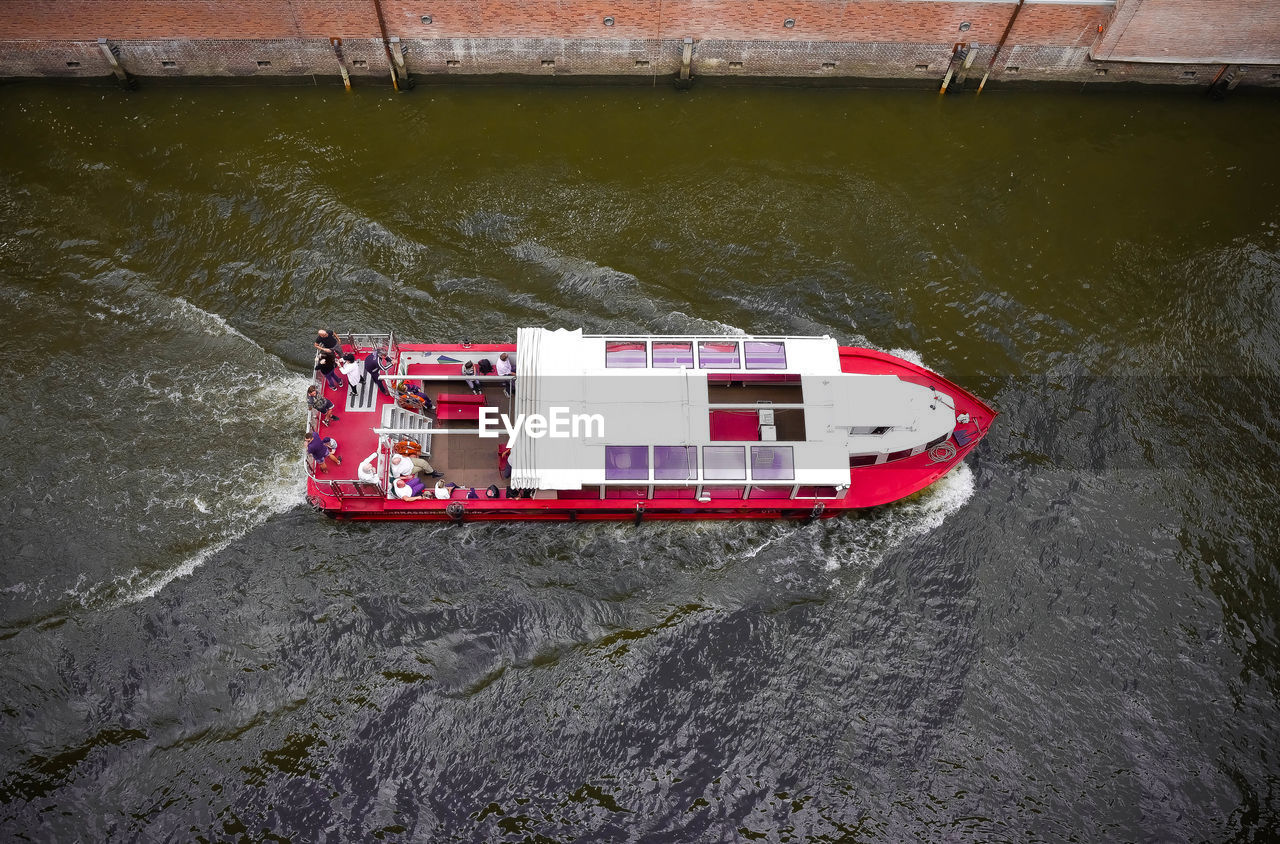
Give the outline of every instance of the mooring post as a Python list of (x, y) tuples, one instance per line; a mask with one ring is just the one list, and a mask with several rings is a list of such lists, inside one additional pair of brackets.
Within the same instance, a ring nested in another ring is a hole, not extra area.
[[(945, 94), (956, 68), (957, 62), (967, 60), (970, 52), (968, 43), (956, 43), (953, 47), (953, 54), (949, 63), (948, 69), (941, 86), (940, 93)], [(958, 82), (962, 81), (962, 77), (956, 81)]]
[(1013, 28), (1019, 13), (1026, 0), (1019, 0), (1014, 9), (1000, 39), (995, 48), (977, 90), (977, 95), (981, 93), (994, 66)]
[(405, 58), (408, 49), (407, 45), (403, 47), (398, 36), (393, 36), (389, 38), (391, 54), (395, 63), (395, 70), (399, 76), (403, 87), (408, 88), (413, 87), (413, 82), (408, 73)]
[(1224, 99), (1227, 93), (1233, 90), (1239, 85), (1242, 78), (1247, 72), (1247, 67), (1235, 65), (1224, 65), (1209, 86), (1208, 93), (1215, 99)]
[(683, 39), (683, 51), (680, 71), (679, 76), (680, 81), (685, 82), (689, 81), (691, 77), (691, 63), (693, 44), (693, 40), (690, 36)]
[(349, 73), (346, 67), (342, 47), (342, 39), (339, 37), (331, 37), (330, 42), (339, 66), (345, 89), (350, 91), (351, 87)]
[(973, 63), (978, 48), (978, 44), (966, 44), (965, 48), (967, 51), (964, 61), (955, 81), (958, 87), (963, 87), (966, 81), (968, 72)]
[(136, 81), (123, 69), (118, 60), (118, 48), (110, 44), (107, 38), (101, 36), (98, 40), (98, 46), (109, 63), (114, 74), (122, 86), (131, 89), (136, 88)]

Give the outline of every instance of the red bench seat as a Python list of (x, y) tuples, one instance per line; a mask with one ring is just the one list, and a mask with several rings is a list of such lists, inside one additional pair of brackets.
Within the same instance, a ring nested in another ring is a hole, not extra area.
[(474, 405), (483, 405), (486, 400), (484, 396), (470, 393), (458, 394), (452, 394), (440, 393), (437, 397), (437, 402), (441, 404)]

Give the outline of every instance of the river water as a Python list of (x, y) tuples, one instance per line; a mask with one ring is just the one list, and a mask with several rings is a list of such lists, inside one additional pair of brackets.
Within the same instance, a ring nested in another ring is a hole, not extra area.
[[(655, 88), (422, 88), (398, 97), (383, 89), (0, 87), (0, 421), (0, 560), (0, 834), (7, 840), (801, 841), (1264, 840), (1279, 822), (1276, 460), (1280, 459), (1280, 115), (1275, 98), (1086, 92), (962, 95), (940, 100), (924, 92), (709, 88)], [(521, 324), (612, 331), (824, 334), (909, 355), (980, 394), (1004, 414), (969, 463), (911, 501), (820, 524), (464, 525), (334, 523), (304, 505), (298, 434), (314, 328), (323, 325), (426, 340), (511, 339)]]

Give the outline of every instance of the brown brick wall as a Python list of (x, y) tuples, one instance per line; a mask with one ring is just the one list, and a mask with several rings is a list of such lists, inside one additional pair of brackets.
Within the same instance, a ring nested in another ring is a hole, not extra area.
[[(948, 43), (959, 39), (994, 44), (1016, 6), (1013, 2), (926, 2), (919, 0), (537, 0), (384, 0), (382, 6), (389, 34), (407, 38), (495, 38), (544, 37), (619, 40), (693, 37), (698, 40), (825, 41), (860, 43)], [(372, 0), (0, 0), (0, 40), (123, 40), (377, 37), (379, 33)], [(1075, 46), (1083, 33), (1109, 18), (1112, 7), (1103, 5), (1027, 4), (1017, 26), (1020, 43)], [(966, 21), (972, 25), (965, 38), (959, 38), (959, 24)], [(603, 25), (606, 15), (615, 18), (613, 27)], [(430, 26), (421, 22), (424, 13), (433, 17)], [(786, 18), (796, 21), (792, 29), (782, 26)]]
[[(1017, 3), (1012, 0), (593, 0), (381, 0), (388, 33), (403, 40), (411, 73), (438, 76), (496, 74), (642, 76), (677, 72), (684, 37), (694, 38), (694, 74), (705, 76), (853, 78), (927, 81), (946, 72), (955, 42), (975, 44), (974, 76), (983, 73)], [(355, 77), (387, 77), (373, 0), (0, 0), (0, 76), (103, 76), (110, 71), (95, 42), (100, 36), (111, 40), (125, 69), (137, 76), (336, 76), (337, 65), (328, 37), (343, 37), (347, 66)], [(1118, 79), (1201, 85), (1219, 68), (1201, 68), (1192, 77), (1182, 65), (1198, 62), (1181, 55), (1165, 66), (1144, 70), (1132, 62), (1099, 66), (1094, 59), (1129, 59), (1126, 50), (1174, 49), (1186, 33), (1203, 40), (1215, 10), (1235, 9), (1238, 28), (1205, 44), (1257, 50), (1280, 44), (1280, 0), (1119, 0), (1123, 4), (1027, 1), (992, 72), (993, 82), (1051, 80), (1089, 82)], [(1244, 84), (1280, 85), (1276, 67), (1251, 70)]]
[(1093, 52), (1096, 59), (1133, 61), (1245, 63), (1280, 64), (1280, 0), (1123, 0), (1113, 26)]

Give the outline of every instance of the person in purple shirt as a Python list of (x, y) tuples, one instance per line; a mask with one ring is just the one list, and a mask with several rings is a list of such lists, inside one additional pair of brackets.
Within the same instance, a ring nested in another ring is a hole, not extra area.
[(380, 377), (382, 371), (390, 364), (390, 360), (383, 353), (375, 351), (366, 356), (364, 363), (364, 370), (372, 382), (376, 384), (382, 394), (390, 397), (391, 393)]
[(343, 461), (333, 452), (336, 448), (336, 441), (332, 449), (328, 443), (333, 441), (322, 438), (318, 432), (304, 431), (304, 439), (308, 442), (307, 449), (309, 454), (314, 458), (317, 471), (322, 472), (327, 471), (329, 461), (333, 461), (335, 465), (340, 465)]

